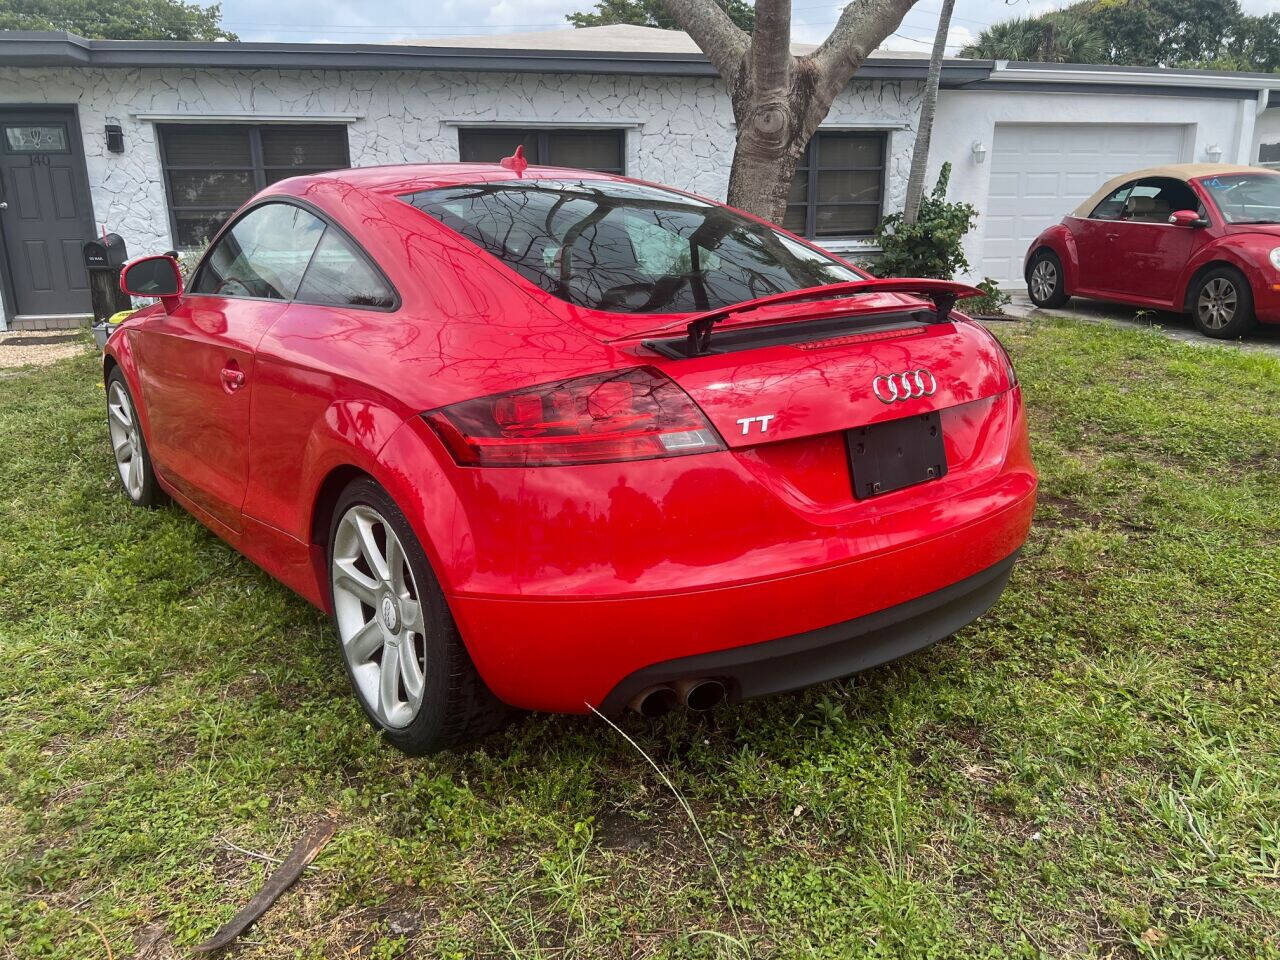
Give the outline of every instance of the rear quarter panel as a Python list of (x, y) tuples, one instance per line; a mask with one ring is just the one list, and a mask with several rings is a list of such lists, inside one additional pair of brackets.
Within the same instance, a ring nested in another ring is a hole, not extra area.
[(1070, 228), (1069, 221), (1074, 218), (1066, 217), (1063, 221), (1044, 230), (1029, 247), (1024, 259), (1024, 276), (1033, 254), (1043, 247), (1049, 248), (1057, 255), (1063, 266), (1065, 288), (1069, 293), (1077, 287), (1080, 270), (1076, 239)]
[(399, 309), (388, 311), (292, 304), (259, 343), (252, 398), (250, 476), (243, 512), (263, 540), (287, 538), (266, 548), (279, 562), (268, 568), (309, 597), (324, 597), (323, 570), (317, 568), (315, 588), (301, 588), (279, 572), (283, 565), (298, 568), (297, 559), (284, 556), (312, 543), (317, 497), (333, 471), (352, 467), (375, 478), (404, 507), (443, 581), (452, 579), (454, 544), (450, 523), (421, 520), (454, 515), (455, 493), (438, 474), (430, 435), (425, 446), (411, 430), (392, 445), (389, 440), (423, 412), (461, 400), (634, 363), (610, 347), (570, 327), (513, 284), (477, 250), (398, 199), (372, 196), (342, 183), (301, 181), (297, 193), (343, 226), (385, 272), (400, 296)]

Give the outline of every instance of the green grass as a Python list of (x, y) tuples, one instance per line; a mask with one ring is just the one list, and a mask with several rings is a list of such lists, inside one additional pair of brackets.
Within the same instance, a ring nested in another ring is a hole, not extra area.
[(119, 496), (107, 445), (97, 364), (90, 355), (0, 381), (0, 956), (101, 958), (100, 929), (116, 955), (182, 956), (252, 896), (272, 864), (317, 816), (336, 816), (340, 830), (309, 872), (245, 937), (236, 957), (663, 957), (1280, 957), (1280, 361), (1270, 356), (1174, 343), (1155, 333), (1060, 321), (1002, 326), (1025, 387), (1043, 490), (1036, 526), (1004, 599), (985, 619), (927, 652), (843, 683), (696, 717), (620, 721), (687, 798), (722, 872), (729, 902), (679, 802), (625, 739), (594, 717), (530, 717), (465, 752), (409, 761), (376, 742), (351, 698), (325, 619), (174, 509), (135, 511)]

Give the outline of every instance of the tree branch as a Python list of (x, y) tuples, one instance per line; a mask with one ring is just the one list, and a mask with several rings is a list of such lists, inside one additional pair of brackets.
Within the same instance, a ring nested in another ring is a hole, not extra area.
[(834, 95), (846, 86), (868, 55), (874, 50), (897, 28), (916, 0), (853, 0), (844, 9), (830, 36), (809, 56), (820, 77), (819, 83)]
[(706, 55), (726, 83), (732, 84), (750, 45), (750, 37), (733, 23), (725, 11), (712, 0), (662, 0), (668, 12), (690, 36)]

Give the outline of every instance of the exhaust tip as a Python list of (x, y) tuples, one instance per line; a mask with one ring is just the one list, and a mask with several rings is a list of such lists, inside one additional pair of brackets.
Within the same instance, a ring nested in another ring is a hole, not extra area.
[(677, 692), (681, 700), (687, 708), (700, 712), (711, 710), (725, 698), (726, 692), (725, 686), (721, 681), (714, 679), (697, 679), (682, 681), (677, 685)]
[(629, 704), (630, 708), (644, 717), (654, 718), (664, 715), (675, 707), (678, 699), (675, 690), (668, 686), (655, 686), (642, 691), (632, 698)]

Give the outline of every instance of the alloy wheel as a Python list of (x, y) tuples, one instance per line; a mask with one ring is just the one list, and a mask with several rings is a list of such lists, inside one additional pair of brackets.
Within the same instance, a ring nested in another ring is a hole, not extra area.
[(342, 647), (358, 692), (381, 725), (390, 728), (403, 728), (412, 722), (422, 705), (426, 673), (424, 623), (420, 596), (401, 541), (385, 518), (371, 507), (357, 503), (343, 515), (337, 527), (332, 551), (331, 570), (335, 616)]
[(1032, 296), (1039, 301), (1047, 301), (1054, 295), (1058, 281), (1058, 271), (1050, 259), (1041, 259), (1033, 269), (1029, 280)]
[(121, 382), (113, 381), (108, 389), (108, 421), (110, 438), (120, 477), (125, 488), (131, 498), (136, 501), (141, 499), (145, 480), (145, 465), (142, 458), (142, 448), (137, 420), (127, 392)]
[(1197, 315), (1203, 326), (1209, 329), (1219, 330), (1231, 323), (1235, 316), (1237, 307), (1237, 292), (1233, 283), (1224, 277), (1214, 277), (1202, 288), (1197, 301)]

